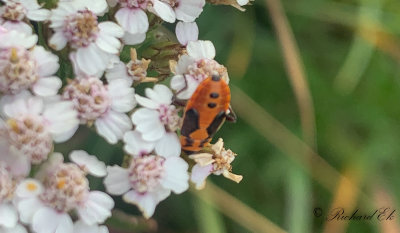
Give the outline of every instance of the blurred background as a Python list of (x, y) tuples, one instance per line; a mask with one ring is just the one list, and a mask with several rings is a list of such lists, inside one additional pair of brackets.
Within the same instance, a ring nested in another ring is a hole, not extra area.
[[(239, 185), (218, 175), (209, 178), (206, 188), (200, 192), (192, 190), (181, 195), (173, 195), (159, 204), (152, 219), (144, 220), (135, 206), (126, 204), (117, 198), (117, 207), (124, 212), (114, 212), (114, 217), (107, 222), (111, 232), (120, 233), (134, 232), (231, 233), (260, 232), (292, 232), (296, 233), (325, 232), (372, 232), (399, 233), (400, 160), (400, 2), (396, 0), (257, 0), (242, 13), (233, 7), (207, 5), (197, 22), (200, 30), (200, 40), (212, 40), (217, 50), (217, 61), (227, 66), (231, 80), (232, 104), (238, 118), (237, 124), (225, 123), (213, 140), (223, 136), (226, 146), (238, 154), (233, 164), (233, 172), (244, 177)], [(99, 155), (110, 164), (122, 162), (121, 145), (109, 146), (93, 132), (81, 128), (79, 137), (74, 137), (75, 149), (86, 149), (90, 153)], [(338, 208), (342, 208), (344, 216), (373, 216), (368, 219), (329, 219)], [(102, 187), (101, 180), (92, 180), (93, 187)], [(378, 219), (378, 213), (389, 207), (384, 214), (387, 218)], [(68, 151), (65, 145), (59, 145), (57, 150)]]

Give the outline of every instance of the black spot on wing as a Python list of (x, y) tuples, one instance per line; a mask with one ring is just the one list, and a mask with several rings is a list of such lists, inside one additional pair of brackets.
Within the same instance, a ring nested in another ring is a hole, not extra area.
[(212, 137), (218, 129), (224, 120), (226, 116), (224, 111), (220, 111), (214, 119), (207, 129), (207, 134), (208, 132), (209, 137)]
[(206, 105), (210, 108), (215, 108), (216, 107), (216, 103), (211, 102)]
[(210, 93), (210, 97), (214, 99), (218, 98), (219, 96), (219, 94), (215, 92), (211, 92), (213, 93)]
[(187, 110), (185, 114), (185, 119), (184, 117), (183, 124), (181, 130), (181, 134), (184, 136), (189, 137), (190, 134), (194, 131), (198, 129), (199, 129), (199, 115), (196, 109), (190, 108), (192, 109)]

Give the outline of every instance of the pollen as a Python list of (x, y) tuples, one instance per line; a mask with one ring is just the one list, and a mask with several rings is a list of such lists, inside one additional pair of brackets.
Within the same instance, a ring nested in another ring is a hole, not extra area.
[(38, 188), (36, 184), (32, 183), (27, 183), (26, 187), (27, 189), (28, 190), (32, 192), (37, 190)]

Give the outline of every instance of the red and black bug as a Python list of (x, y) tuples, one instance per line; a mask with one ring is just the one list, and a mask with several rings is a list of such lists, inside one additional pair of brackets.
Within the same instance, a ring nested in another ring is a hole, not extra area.
[(231, 98), (230, 89), (227, 83), (218, 75), (214, 75), (201, 82), (187, 103), (185, 108), (181, 130), (180, 142), (184, 151), (188, 153), (191, 153), (199, 151), (205, 146), (209, 144), (214, 134), (215, 134), (226, 119), (230, 121), (235, 121), (236, 117), (230, 107), (230, 102)]

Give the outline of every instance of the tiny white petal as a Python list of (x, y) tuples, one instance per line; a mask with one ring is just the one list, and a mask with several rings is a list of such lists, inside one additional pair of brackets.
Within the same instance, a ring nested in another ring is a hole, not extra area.
[(38, 210), (33, 217), (32, 224), (32, 228), (35, 232), (46, 233), (73, 233), (73, 223), (70, 216), (66, 213), (60, 213), (48, 207), (45, 207)]
[(123, 197), (123, 199), (125, 202), (137, 205), (143, 214), (145, 218), (150, 218), (154, 213), (157, 204), (161, 201), (168, 197), (170, 194), (170, 190), (166, 189), (160, 187), (157, 191), (158, 192), (150, 193), (149, 192), (144, 194), (138, 193), (134, 191), (133, 190), (126, 193)]
[(108, 193), (115, 195), (121, 195), (125, 193), (132, 188), (131, 187), (129, 180), (129, 174), (128, 170), (120, 167), (116, 165), (113, 166), (107, 166), (107, 173), (108, 173), (104, 180), (104, 184), (106, 189)]
[(21, 222), (27, 224), (31, 224), (33, 220), (34, 215), (38, 212), (37, 211), (41, 209), (44, 205), (38, 198), (34, 197), (31, 198), (23, 199), (19, 201), (18, 201), (17, 205), (18, 213), (20, 214), (20, 218)]
[(237, 0), (237, 3), (241, 6), (247, 5), (249, 2), (249, 0)]
[(3, 226), (7, 228), (12, 228), (16, 226), (18, 219), (18, 215), (16, 210), (13, 205), (5, 203), (1, 204), (0, 205), (0, 226)]
[(159, 141), (158, 140), (155, 149), (156, 153), (161, 156), (166, 158), (170, 157), (179, 156), (181, 151), (181, 145), (178, 137), (176, 133), (170, 132), (166, 133)]
[(131, 110), (136, 106), (135, 95), (134, 89), (130, 87), (132, 84), (132, 80), (122, 79), (117, 79), (109, 82), (108, 89), (109, 95), (112, 103), (111, 104), (112, 109), (119, 112), (127, 112)]
[(125, 44), (128, 45), (136, 45), (142, 43), (146, 38), (146, 33), (141, 33), (133, 34), (126, 32), (123, 37), (122, 39)]
[(86, 224), (82, 221), (76, 221), (74, 225), (74, 233), (109, 233), (108, 228), (105, 226), (91, 225)]
[(206, 178), (211, 174), (213, 166), (214, 165), (210, 164), (206, 166), (201, 166), (197, 164), (194, 166), (193, 166), (191, 174), (191, 181), (196, 184), (196, 188), (199, 189), (203, 188), (205, 183)]
[(165, 129), (164, 125), (160, 122), (159, 115), (158, 111), (150, 109), (142, 108), (136, 111), (132, 116), (132, 121), (136, 126), (136, 130), (142, 133), (142, 136), (144, 140), (151, 141), (156, 141), (163, 137), (166, 132)]
[(60, 50), (63, 49), (66, 45), (68, 41), (66, 37), (64, 35), (62, 31), (60, 30), (61, 31), (56, 31), (52, 36), (49, 41), (49, 46), (56, 50)]
[(124, 149), (130, 154), (134, 156), (138, 156), (148, 154), (153, 150), (155, 146), (155, 142), (150, 142), (143, 139), (141, 134), (137, 131), (130, 131), (126, 132), (123, 139), (125, 143)]
[(28, 11), (27, 16), (30, 20), (39, 21), (43, 21), (48, 19), (50, 15), (50, 11), (46, 9), (35, 9), (37, 10), (32, 10)]
[(197, 24), (194, 22), (189, 23), (183, 22), (178, 22), (176, 26), (176, 30), (175, 30), (178, 41), (183, 45), (188, 45), (186, 44), (190, 41), (194, 41), (198, 40), (199, 29), (198, 28)]
[(148, 19), (146, 14), (143, 10), (139, 9), (120, 8), (117, 12), (115, 16), (117, 22), (121, 25), (124, 30), (132, 34), (143, 33), (147, 32), (149, 26)]
[(16, 191), (16, 195), (20, 198), (34, 197), (39, 195), (43, 192), (43, 188), (42, 184), (38, 181), (34, 179), (28, 178), (21, 182), (17, 187)]
[(189, 55), (190, 56), (196, 59), (201, 59), (205, 58), (210, 59), (214, 59), (216, 53), (215, 48), (211, 41), (204, 41), (198, 40), (200, 41), (190, 41), (187, 45), (187, 51)]
[(89, 225), (92, 225), (96, 223), (103, 223), (107, 218), (111, 216), (111, 210), (114, 206), (114, 201), (110, 196), (105, 193), (98, 191), (90, 191), (88, 198), (81, 208), (80, 206), (77, 210), (79, 216), (82, 221)]
[(104, 177), (107, 173), (106, 168), (106, 164), (105, 166), (104, 162), (98, 160), (96, 156), (90, 155), (85, 151), (81, 150), (75, 150), (71, 152), (70, 156), (70, 160), (82, 167), (83, 167), (92, 175), (98, 177)]
[(176, 16), (174, 11), (170, 5), (166, 3), (162, 2), (158, 0), (154, 0), (153, 2), (153, 6), (154, 12), (155, 13), (162, 19), (167, 22), (172, 23), (174, 23), (176, 19)]
[(182, 158), (178, 157), (168, 157), (164, 163), (165, 174), (162, 178), (161, 184), (166, 188), (173, 190), (175, 193), (179, 194), (187, 190), (189, 186), (188, 182), (189, 178), (189, 175), (187, 171), (188, 169), (188, 165)]
[(39, 96), (45, 96), (43, 97), (49, 96), (56, 95), (58, 91), (61, 87), (62, 86), (62, 82), (58, 77), (52, 76), (54, 77), (48, 77), (39, 79), (33, 86), (32, 89), (35, 94)]
[(98, 133), (102, 136), (111, 144), (115, 144), (119, 140), (123, 138), (124, 133), (131, 129), (132, 128), (132, 124), (129, 118), (126, 114), (114, 111), (115, 110), (110, 109), (110, 110), (100, 118), (99, 118), (95, 121), (95, 125)]
[(185, 22), (193, 22), (201, 13), (205, 4), (205, 0), (183, 0), (185, 1), (180, 1), (180, 4), (176, 7), (175, 11), (176, 15), (176, 18)]

